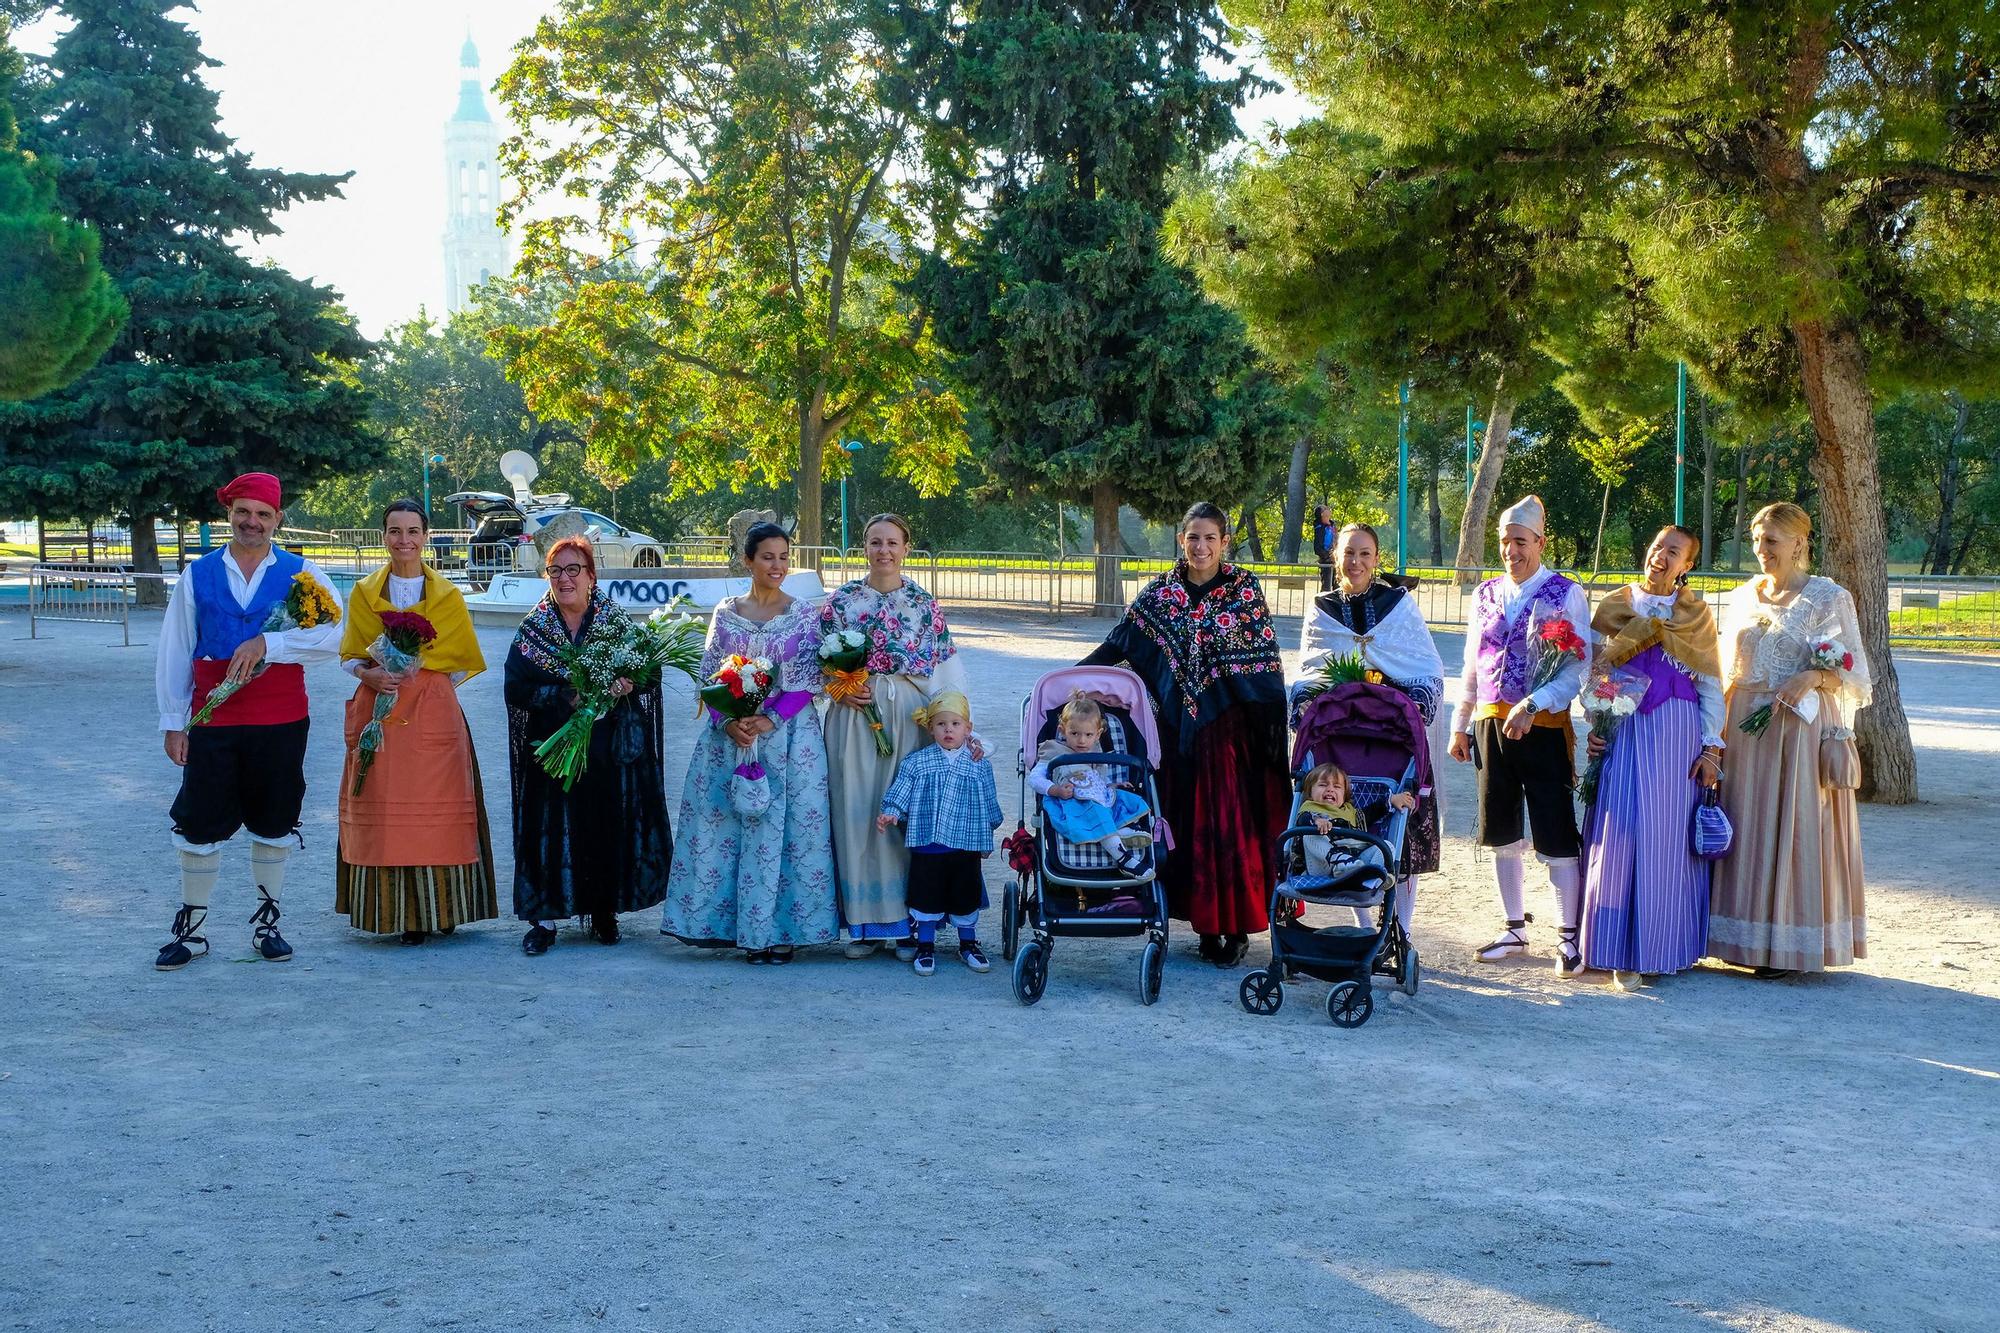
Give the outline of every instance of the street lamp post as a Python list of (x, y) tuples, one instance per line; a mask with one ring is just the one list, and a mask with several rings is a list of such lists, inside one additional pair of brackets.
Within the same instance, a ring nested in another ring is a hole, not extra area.
[(431, 500), (430, 469), (433, 464), (442, 464), (446, 461), (441, 454), (428, 454), (423, 461), (423, 478), (422, 482), (423, 500), (426, 522), (430, 521)]
[(1468, 403), (1467, 412), (1466, 453), (1466, 473), (1465, 490), (1468, 500), (1476, 484), (1478, 441), (1486, 429), (1486, 423), (1482, 420), (1475, 419), (1473, 407)]
[(1684, 524), (1684, 493), (1686, 448), (1687, 367), (1683, 360), (1677, 363), (1675, 462), (1674, 523), (1679, 526)]
[[(840, 482), (841, 526), (841, 549), (844, 554), (849, 546), (849, 518), (848, 477), (854, 462), (850, 460), (848, 469), (843, 472)], [(840, 447), (851, 454), (859, 452), (864, 446), (864, 442), (859, 440), (842, 441)]]
[(1406, 379), (1399, 387), (1399, 416), (1398, 439), (1399, 458), (1398, 475), (1398, 573), (1407, 571), (1408, 510), (1409, 496), (1408, 473), (1409, 467), (1408, 412), (1412, 384)]

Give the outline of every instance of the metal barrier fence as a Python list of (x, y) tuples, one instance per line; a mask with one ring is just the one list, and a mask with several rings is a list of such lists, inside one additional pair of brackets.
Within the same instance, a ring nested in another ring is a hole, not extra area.
[[(904, 571), (944, 603), (1076, 615), (1116, 615), (1155, 576), (1172, 568), (1170, 561), (1124, 557), (1064, 557), (1030, 552), (916, 551), (907, 556)], [(1911, 646), (2000, 645), (2000, 576), (1891, 576), (1888, 589), (1892, 643)], [(129, 644), (129, 615), (137, 579), (171, 581), (177, 575), (136, 575), (118, 566), (48, 563), (30, 569), (31, 637), (40, 619), (119, 624)], [(1492, 572), (1426, 568), (1408, 570), (1419, 609), (1434, 628), (1459, 628), (1466, 625), (1473, 588)], [(1261, 582), (1271, 612), (1281, 618), (1304, 616), (1321, 587), (1318, 565), (1247, 564)], [(386, 562), (388, 553), (376, 543), (335, 544), (340, 534), (325, 534), (326, 542), (286, 543), (320, 565), (343, 587)], [(664, 566), (726, 578), (732, 568), (726, 539), (697, 538), (664, 544)], [(828, 589), (867, 573), (867, 555), (857, 548), (794, 547), (794, 567), (816, 569)], [(1749, 573), (1703, 573), (1692, 585), (1716, 606)], [(447, 575), (474, 588), (483, 587), (492, 570), (438, 562)], [(1604, 572), (1584, 585), (1598, 596), (1637, 576), (1629, 572)]]
[(43, 621), (56, 621), (118, 625), (124, 646), (130, 646), (130, 615), (140, 581), (157, 580), (164, 586), (178, 576), (155, 574), (135, 574), (129, 571), (55, 565), (36, 565), (29, 570), (30, 638), (37, 638)]

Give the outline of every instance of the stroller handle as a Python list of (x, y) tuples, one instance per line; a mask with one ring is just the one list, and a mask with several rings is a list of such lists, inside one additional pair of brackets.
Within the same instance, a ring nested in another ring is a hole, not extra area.
[(1331, 843), (1353, 843), (1380, 848), (1386, 865), (1395, 865), (1398, 860), (1398, 853), (1387, 839), (1368, 831), (1338, 825), (1330, 834), (1320, 835), (1318, 829), (1310, 824), (1289, 827), (1280, 835), (1276, 848), (1281, 856), (1289, 845), (1308, 836), (1327, 836)]
[(1103, 752), (1095, 754), (1081, 754), (1059, 757), (1048, 762), (1047, 771), (1052, 780), (1059, 769), (1067, 767), (1109, 765), (1130, 768), (1144, 778), (1151, 766), (1143, 759), (1119, 752)]

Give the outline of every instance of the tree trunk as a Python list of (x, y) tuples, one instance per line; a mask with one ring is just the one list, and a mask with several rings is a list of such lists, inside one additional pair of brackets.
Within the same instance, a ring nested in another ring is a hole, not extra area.
[(1489, 513), (1505, 461), (1514, 402), (1507, 394), (1504, 377), (1497, 385), (1488, 415), (1486, 432), (1479, 457), (1473, 488), (1467, 498), (1455, 561), (1459, 584), (1468, 587), (1478, 582), (1485, 564)]
[[(161, 571), (156, 528), (157, 516), (151, 513), (142, 513), (131, 516), (131, 568), (135, 575), (159, 575)], [(168, 601), (164, 579), (139, 577), (135, 581), (135, 605), (142, 607), (164, 607)]]
[(1428, 514), (1430, 534), (1430, 564), (1434, 567), (1442, 567), (1444, 560), (1443, 551), (1442, 514), (1439, 481), (1439, 469), (1434, 466), (1429, 469), (1427, 480)]
[(1955, 422), (1948, 438), (1939, 485), (1940, 511), (1937, 528), (1926, 557), (1927, 571), (1934, 574), (1941, 573), (1949, 568), (1953, 550), (1952, 533), (1953, 518), (1959, 487), (1960, 462), (1959, 447), (1969, 422), (1969, 404), (1963, 396), (1951, 391), (1947, 396), (1955, 408)]
[[(823, 543), (823, 451), (827, 432), (823, 417), (824, 403), (823, 391), (800, 400), (800, 442), (798, 467), (795, 477), (797, 508), (794, 546), (814, 549)], [(818, 552), (808, 550), (795, 557), (794, 564), (806, 568), (818, 568)]]
[(1246, 552), (1251, 562), (1263, 563), (1265, 556), (1254, 503), (1247, 500), (1240, 510), (1237, 528), (1238, 539), (1236, 546)]
[(1964, 535), (1952, 556), (1947, 572), (1953, 575), (1960, 574), (1976, 540), (1983, 527), (1976, 517), (1969, 518)]
[(1698, 418), (1702, 435), (1702, 482), (1700, 534), (1701, 538), (1701, 563), (1713, 568), (1716, 564), (1714, 537), (1715, 446), (1711, 430), (1710, 410), (1706, 395), (1702, 394), (1698, 397), (1699, 409)]
[(1098, 481), (1091, 491), (1094, 548), (1096, 553), (1096, 573), (1094, 599), (1098, 615), (1117, 615), (1125, 603), (1119, 556), (1120, 541), (1118, 523), (1120, 496), (1115, 484), (1108, 480)]
[(1301, 549), (1301, 533), (1307, 518), (1307, 495), (1306, 484), (1310, 445), (1310, 436), (1302, 431), (1294, 443), (1288, 469), (1283, 514), (1283, 521), (1278, 550), (1278, 563), (1290, 565), (1298, 563)]
[(1736, 494), (1733, 521), (1731, 562), (1730, 567), (1732, 572), (1741, 571), (1743, 548), (1747, 533), (1750, 451), (1746, 441), (1737, 446)]
[(1891, 804), (1915, 802), (1918, 794), (1914, 752), (1889, 641), (1885, 516), (1882, 503), (1873, 410), (1865, 354), (1856, 328), (1801, 320), (1791, 328), (1801, 354), (1804, 393), (1818, 440), (1812, 467), (1819, 485), (1825, 561), (1828, 574), (1851, 593), (1873, 678), (1873, 702), (1852, 721), (1862, 763), (1861, 799)]
[(1603, 489), (1600, 513), (1600, 519), (1593, 546), (1591, 582), (1595, 585), (1601, 568), (1601, 552), (1603, 536), (1608, 520), (1608, 504), (1612, 486), (1607, 482)]

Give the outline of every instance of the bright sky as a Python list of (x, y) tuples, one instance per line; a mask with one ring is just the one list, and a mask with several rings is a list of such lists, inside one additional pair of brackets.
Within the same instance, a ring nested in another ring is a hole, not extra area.
[[(548, 0), (342, 0), (337, 5), (279, 0), (208, 0), (174, 15), (198, 31), (205, 53), (222, 64), (206, 74), (219, 96), (224, 130), (261, 166), (312, 172), (354, 172), (342, 199), (298, 206), (281, 217), (284, 233), (252, 248), (297, 273), (338, 290), (370, 336), (426, 307), (441, 315), (444, 305), (442, 244), (446, 197), (441, 134), (458, 98), (458, 52), (469, 27), (483, 57), (482, 75), (489, 86), (508, 61), (511, 49), (550, 7)], [(1241, 119), (1252, 130), (1269, 119), (1294, 120), (1302, 113), (1296, 100), (1282, 95), (1245, 109)], [(59, 27), (49, 20), (16, 33), (19, 48), (45, 54)]]

